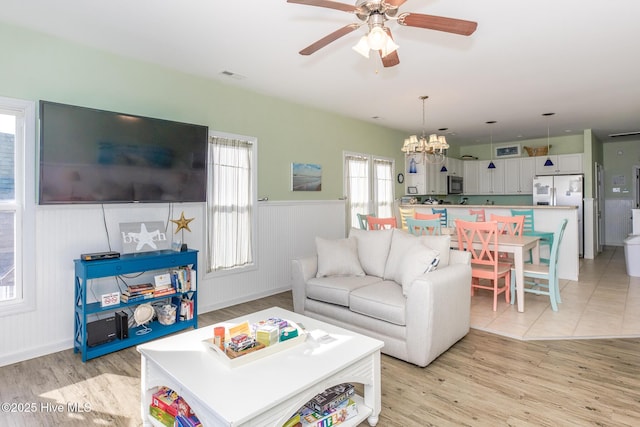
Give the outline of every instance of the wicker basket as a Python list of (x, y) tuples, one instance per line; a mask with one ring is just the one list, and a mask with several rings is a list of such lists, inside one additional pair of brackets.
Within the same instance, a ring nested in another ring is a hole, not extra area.
[(550, 146), (530, 147), (524, 146), (523, 148), (525, 149), (530, 157), (540, 156), (544, 156), (548, 154), (548, 151), (551, 146), (549, 145)]

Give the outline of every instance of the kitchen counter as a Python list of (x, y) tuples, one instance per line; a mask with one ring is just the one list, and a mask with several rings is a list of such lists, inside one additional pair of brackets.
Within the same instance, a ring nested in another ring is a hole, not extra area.
[(519, 209), (523, 210), (528, 209), (549, 209), (556, 210), (560, 209), (569, 210), (574, 210), (578, 208), (577, 206), (558, 206), (536, 205), (486, 205), (484, 204), (480, 205), (464, 204), (466, 205), (456, 204), (440, 204), (436, 205), (426, 204), (402, 204), (401, 207), (406, 208), (412, 207), (419, 208), (429, 208), (433, 207), (440, 208), (446, 207), (447, 208), (476, 209), (484, 208), (485, 209)]
[[(529, 210), (534, 209), (534, 227), (536, 231), (542, 231), (555, 232), (562, 219), (568, 220), (561, 246), (558, 265), (558, 272), (559, 278), (574, 281), (578, 281), (580, 252), (579, 229), (582, 225), (582, 219), (578, 218), (578, 206), (528, 206), (516, 205), (512, 206), (504, 205), (454, 205), (440, 204), (436, 205), (422, 204), (402, 204), (403, 208), (413, 208), (418, 212), (431, 213), (431, 208), (441, 209), (446, 208), (449, 215), (469, 215), (469, 209), (484, 209), (487, 220), (493, 214), (503, 216), (511, 216), (511, 209)], [(540, 250), (540, 257), (549, 258), (549, 250), (547, 246), (542, 246)]]

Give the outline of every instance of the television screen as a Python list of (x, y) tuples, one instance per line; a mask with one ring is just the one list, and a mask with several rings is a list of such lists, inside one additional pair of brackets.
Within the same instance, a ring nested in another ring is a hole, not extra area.
[(208, 128), (204, 126), (99, 110), (45, 101), (40, 101), (40, 165), (39, 204), (154, 202), (204, 202), (206, 198)]

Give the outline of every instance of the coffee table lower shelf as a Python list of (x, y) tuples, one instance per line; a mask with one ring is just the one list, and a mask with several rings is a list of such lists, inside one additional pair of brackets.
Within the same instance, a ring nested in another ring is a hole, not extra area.
[[(362, 396), (356, 394), (351, 398), (356, 402), (357, 406), (358, 412), (357, 416), (351, 418), (339, 424), (342, 427), (357, 427), (361, 423), (367, 419), (372, 413), (372, 409), (368, 407), (364, 404), (364, 400)], [(153, 416), (148, 415), (148, 419), (150, 424), (155, 427), (167, 427), (159, 421), (152, 417)]]

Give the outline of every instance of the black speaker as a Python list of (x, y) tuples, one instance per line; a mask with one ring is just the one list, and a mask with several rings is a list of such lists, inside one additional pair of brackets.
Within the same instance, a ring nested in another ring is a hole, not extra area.
[(123, 339), (128, 338), (128, 316), (126, 312), (122, 311), (115, 313), (116, 327), (116, 335), (118, 339)]
[(86, 325), (87, 339), (87, 345), (91, 347), (110, 342), (116, 339), (115, 316), (87, 323)]

